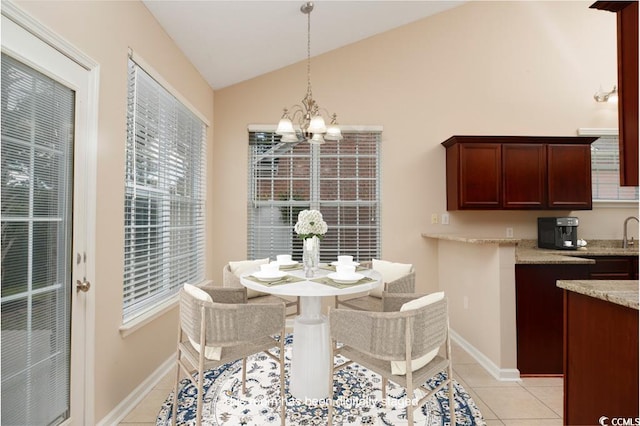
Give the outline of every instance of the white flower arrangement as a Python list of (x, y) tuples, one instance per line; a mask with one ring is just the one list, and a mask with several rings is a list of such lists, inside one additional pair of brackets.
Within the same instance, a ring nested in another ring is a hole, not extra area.
[(321, 240), (328, 228), (326, 223), (323, 219), (321, 212), (312, 208), (311, 210), (302, 210), (298, 215), (298, 220), (294, 228), (299, 237), (305, 240), (316, 236)]

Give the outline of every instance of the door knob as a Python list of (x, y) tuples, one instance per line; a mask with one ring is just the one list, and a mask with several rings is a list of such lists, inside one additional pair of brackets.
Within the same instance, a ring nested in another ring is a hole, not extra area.
[(91, 285), (86, 279), (83, 279), (83, 281), (77, 280), (76, 285), (77, 290), (79, 291), (86, 292), (90, 289)]

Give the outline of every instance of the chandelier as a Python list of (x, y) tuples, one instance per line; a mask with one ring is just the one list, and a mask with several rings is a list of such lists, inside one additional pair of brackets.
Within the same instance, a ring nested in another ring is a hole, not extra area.
[[(311, 57), (310, 53), (311, 39), (310, 33), (311, 23), (311, 12), (314, 6), (312, 2), (307, 2), (300, 7), (301, 12), (307, 15), (307, 92), (300, 105), (295, 105), (289, 109), (285, 108), (275, 133), (282, 136), (281, 142), (300, 142), (306, 140), (312, 144), (323, 144), (325, 140), (338, 141), (342, 139), (341, 132), (337, 122), (337, 118), (336, 114), (330, 115), (330, 125), (326, 125), (319, 106), (312, 96), (311, 77)], [(296, 125), (294, 128), (294, 119)]]

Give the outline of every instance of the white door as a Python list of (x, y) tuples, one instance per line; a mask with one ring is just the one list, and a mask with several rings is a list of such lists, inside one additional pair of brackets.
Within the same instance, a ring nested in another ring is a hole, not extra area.
[(86, 366), (93, 353), (87, 339), (92, 323), (91, 271), (88, 244), (92, 234), (89, 230), (89, 211), (87, 165), (91, 143), (88, 128), (91, 72), (5, 16), (3, 10), (2, 25), (1, 181), (2, 260), (1, 267), (2, 386), (1, 401), (2, 424), (11, 425), (87, 424), (92, 421), (91, 369)]

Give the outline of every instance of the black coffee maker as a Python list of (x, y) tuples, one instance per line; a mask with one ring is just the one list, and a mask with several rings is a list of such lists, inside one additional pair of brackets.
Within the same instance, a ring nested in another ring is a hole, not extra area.
[(538, 217), (538, 248), (545, 248), (567, 250), (575, 250), (578, 248), (577, 243), (577, 237), (578, 217)]

